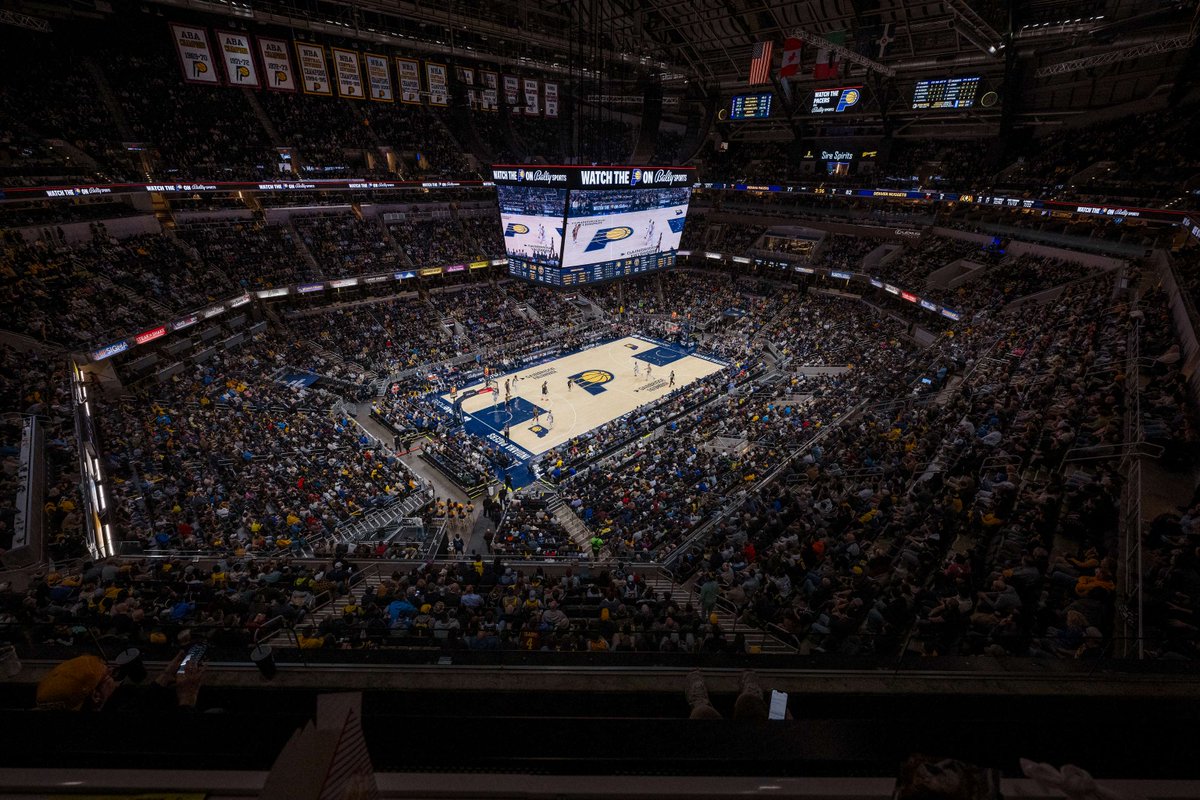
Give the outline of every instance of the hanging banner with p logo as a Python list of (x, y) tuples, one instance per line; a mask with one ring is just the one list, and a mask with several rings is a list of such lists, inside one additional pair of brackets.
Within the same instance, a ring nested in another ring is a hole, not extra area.
[(527, 78), (523, 80), (525, 101), (525, 115), (540, 115), (539, 89), (539, 85), (537, 80)]
[(219, 30), (214, 31), (229, 85), (256, 88), (261, 87), (257, 67), (253, 57), (249, 35)]
[(300, 42), (295, 42), (296, 46), (303, 89), (306, 94), (333, 96), (323, 46)]
[(387, 57), (368, 53), (365, 58), (371, 100), (381, 102), (394, 102), (394, 91)]
[(365, 95), (363, 87), (360, 63), (358, 53), (338, 48), (331, 48), (338, 85), (338, 92), (341, 97), (359, 100), (364, 99)]
[(445, 106), (449, 105), (448, 77), (446, 67), (443, 65), (430, 62), (426, 62), (426, 76), (429, 89), (431, 105)]
[(401, 102), (415, 104), (421, 104), (421, 85), (419, 64), (417, 60), (396, 57), (396, 64), (401, 94)]
[(547, 82), (544, 83), (545, 103), (545, 116), (555, 118), (559, 116), (559, 101), (558, 84)]
[(270, 90), (292, 92), (296, 91), (295, 77), (286, 41), (262, 37), (257, 38), (266, 88)]
[(183, 80), (188, 83), (209, 85), (211, 86), (220, 85), (220, 78), (217, 72), (216, 65), (209, 43), (207, 31), (202, 28), (171, 23), (170, 26), (183, 73)]

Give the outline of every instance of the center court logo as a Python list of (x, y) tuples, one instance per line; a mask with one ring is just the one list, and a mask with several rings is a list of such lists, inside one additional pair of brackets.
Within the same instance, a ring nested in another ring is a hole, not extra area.
[(529, 226), (519, 223), (508, 223), (505, 230), (505, 237), (512, 237), (516, 235), (523, 235), (530, 232)]
[(633, 235), (634, 231), (630, 226), (617, 226), (616, 227), (604, 228), (597, 230), (592, 239), (585, 249), (585, 253), (603, 249), (612, 242), (623, 240), (628, 238)]
[(592, 369), (569, 376), (569, 380), (589, 393), (593, 395), (597, 395), (604, 392), (603, 384), (610, 382), (614, 379), (613, 373), (605, 370)]

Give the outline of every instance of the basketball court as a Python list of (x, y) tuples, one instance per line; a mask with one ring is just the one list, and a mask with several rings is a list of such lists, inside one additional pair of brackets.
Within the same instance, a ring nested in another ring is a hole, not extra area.
[[(599, 427), (665, 395), (721, 370), (727, 363), (711, 356), (687, 352), (678, 346), (639, 336), (632, 336), (596, 346), (494, 378), (491, 391), (481, 382), (460, 388), (455, 397), (448, 393), (439, 396), (444, 409), (451, 411), (457, 398), (463, 398), (461, 405), (465, 430), (507, 450), (517, 460), (524, 462), (586, 432)], [(510, 402), (505, 402), (505, 382), (510, 388)], [(674, 372), (674, 387), (669, 380)]]

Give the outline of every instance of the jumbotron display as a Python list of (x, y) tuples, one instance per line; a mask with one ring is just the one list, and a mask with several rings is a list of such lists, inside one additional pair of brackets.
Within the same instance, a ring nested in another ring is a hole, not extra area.
[(548, 167), (498, 164), (492, 168), (492, 178), (497, 186), (509, 273), (516, 277), (556, 286), (577, 286), (674, 267), (686, 218), (695, 169), (683, 167)]

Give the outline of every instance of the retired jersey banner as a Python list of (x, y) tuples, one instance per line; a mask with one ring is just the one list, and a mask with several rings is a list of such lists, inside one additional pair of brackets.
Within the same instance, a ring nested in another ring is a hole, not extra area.
[(209, 43), (207, 31), (202, 28), (171, 23), (170, 26), (183, 73), (183, 81), (190, 83), (212, 85), (220, 85), (220, 79)]
[(396, 64), (402, 102), (416, 104), (421, 103), (421, 87), (419, 65), (418, 61), (412, 59), (396, 58)]
[(260, 82), (257, 67), (253, 57), (250, 38), (248, 34), (235, 33), (216, 29), (214, 32), (229, 85), (260, 88)]
[(331, 48), (337, 80), (339, 96), (347, 98), (362, 100), (365, 95), (362, 82), (361, 68), (358, 53), (338, 48)]
[(381, 102), (394, 102), (394, 91), (387, 57), (368, 53), (365, 56), (368, 81), (370, 89), (370, 99)]
[(299, 66), (302, 79), (303, 92), (309, 94), (332, 96), (332, 90), (323, 46), (300, 42), (296, 42)]
[(544, 83), (545, 101), (545, 116), (557, 118), (559, 115), (559, 104), (558, 83)]
[(539, 92), (539, 87), (537, 79), (530, 79), (526, 78), (523, 82), (524, 84), (525, 106), (524, 111), (526, 115), (537, 115), (540, 113)]
[(266, 87), (271, 90), (294, 92), (296, 88), (294, 74), (286, 41), (261, 37), (257, 38)]
[(498, 111), (498, 93), (496, 89), (492, 88), (486, 88), (481, 90), (480, 103), (480, 109), (486, 111)]
[(447, 71), (444, 65), (426, 62), (426, 73), (431, 105), (447, 106), (449, 102)]

